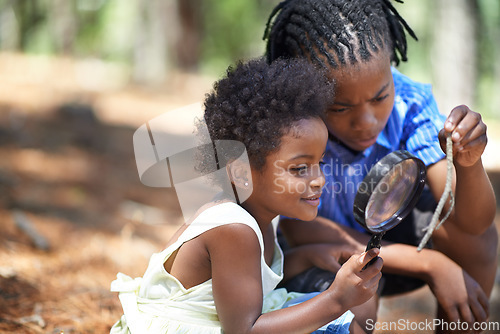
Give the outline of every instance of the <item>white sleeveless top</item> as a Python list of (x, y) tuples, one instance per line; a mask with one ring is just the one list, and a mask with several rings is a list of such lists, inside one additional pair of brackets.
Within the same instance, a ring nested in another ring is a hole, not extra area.
[(124, 312), (121, 318), (111, 329), (111, 333), (130, 333), (134, 334), (153, 333), (222, 333), (221, 325), (218, 318), (213, 297), (211, 279), (186, 290), (179, 281), (165, 270), (164, 263), (182, 244), (213, 228), (228, 224), (241, 223), (251, 227), (257, 235), (261, 249), (261, 272), (264, 301), (263, 313), (280, 308), (287, 301), (302, 294), (294, 293), (287, 293), (285, 289), (274, 290), (283, 277), (283, 255), (276, 238), (277, 219), (274, 224), (275, 246), (273, 260), (271, 267), (266, 264), (264, 257), (264, 246), (262, 233), (255, 219), (239, 205), (230, 202), (226, 202), (211, 207), (202, 212), (186, 229), (179, 237), (177, 241), (161, 252), (152, 255), (147, 269), (143, 277), (133, 279), (121, 273), (117, 273), (117, 279), (111, 283), (111, 291), (119, 292), (119, 296)]

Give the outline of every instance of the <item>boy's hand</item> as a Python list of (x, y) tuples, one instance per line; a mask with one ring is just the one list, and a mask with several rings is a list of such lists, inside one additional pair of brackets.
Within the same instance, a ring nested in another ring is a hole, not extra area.
[(452, 135), (454, 158), (454, 162), (463, 167), (468, 167), (473, 165), (479, 161), (487, 143), (486, 126), (482, 120), (481, 115), (471, 110), (464, 104), (453, 109), (445, 122), (444, 127), (439, 134), (440, 145), (444, 152), (446, 152), (446, 133), (451, 133)]
[(457, 264), (445, 256), (438, 253), (433, 259), (428, 282), (430, 288), (444, 312), (446, 316), (446, 321), (451, 322), (456, 322), (460, 321), (467, 322), (471, 325), (475, 322), (483, 322), (487, 320), (489, 312), (489, 304), (488, 297), (477, 282)]

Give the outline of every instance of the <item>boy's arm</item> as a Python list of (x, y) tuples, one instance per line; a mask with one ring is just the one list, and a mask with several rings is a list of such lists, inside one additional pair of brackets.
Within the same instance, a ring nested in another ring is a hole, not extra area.
[[(484, 233), (492, 224), (496, 211), (495, 195), (491, 184), (482, 164), (481, 157), (487, 143), (486, 126), (482, 121), (480, 115), (472, 111), (467, 106), (460, 106), (453, 109), (445, 123), (444, 129), (440, 132), (439, 137), (442, 148), (445, 152), (446, 133), (452, 133), (454, 158), (453, 156), (456, 177), (452, 188), (455, 193), (455, 207), (449, 219), (459, 229), (468, 234), (479, 235)], [(439, 200), (444, 190), (447, 168), (446, 160), (441, 160), (428, 168), (427, 175), (428, 184), (435, 198)], [(446, 213), (450, 205), (448, 201), (442, 213)]]
[(327, 243), (313, 244), (309, 244), (293, 247), (284, 253), (284, 282), (310, 268), (317, 267), (334, 273), (338, 271), (342, 263), (344, 263), (352, 254), (361, 253), (357, 248), (346, 245)]
[(486, 321), (489, 311), (489, 305), (488, 298), (478, 282), (476, 281), (456, 263), (439, 251), (424, 248), (421, 252), (417, 252), (414, 246), (399, 244), (382, 245), (380, 256), (384, 258), (384, 272), (389, 273), (406, 275), (421, 279), (426, 282), (447, 316), (447, 321), (466, 321), (472, 323), (475, 321), (481, 322)]
[(363, 252), (370, 237), (365, 234), (357, 231), (351, 228), (334, 223), (332, 220), (319, 216), (312, 221), (306, 222), (294, 219), (285, 218), (281, 218), (279, 227), (291, 247), (308, 244), (323, 243), (343, 244), (348, 249), (353, 251), (352, 254)]
[[(455, 163), (454, 175), (452, 189), (455, 195), (455, 206), (448, 220), (456, 226), (460, 230), (468, 234), (477, 235), (483, 234), (493, 223), (496, 210), (495, 195), (488, 177), (482, 165), (481, 158), (479, 161), (473, 165), (468, 167), (463, 167)], [(428, 183), (434, 198), (438, 201), (444, 191), (447, 168), (447, 164), (444, 159), (429, 167), (427, 171), (427, 177)], [(450, 206), (449, 200), (447, 201), (442, 212), (445, 214), (448, 210)]]
[[(383, 272), (387, 273), (404, 275), (422, 279), (428, 284), (440, 304), (448, 315), (454, 319), (458, 310), (472, 309), (475, 319), (483, 319), (488, 312), (488, 307), (485, 301), (487, 297), (477, 282), (473, 279), (453, 261), (438, 251), (427, 249), (417, 252), (414, 246), (383, 241), (380, 255), (384, 260)], [(332, 221), (322, 217), (317, 217), (314, 221), (306, 222), (285, 219), (280, 222), (280, 227), (283, 233), (293, 246), (310, 243), (336, 243), (351, 248), (354, 244), (358, 248), (357, 252), (363, 251), (370, 236), (344, 226), (337, 224)], [(459, 317), (463, 320), (469, 316), (460, 312)]]

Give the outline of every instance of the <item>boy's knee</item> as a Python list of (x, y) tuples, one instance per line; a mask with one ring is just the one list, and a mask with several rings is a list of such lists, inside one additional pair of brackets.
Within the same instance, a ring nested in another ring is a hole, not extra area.
[(497, 267), (498, 249), (498, 233), (496, 228), (493, 223), (484, 233), (478, 236), (470, 237), (472, 241), (471, 245), (463, 245), (467, 246), (465, 251), (470, 253), (468, 257), (469, 258), (474, 261), (476, 266), (484, 267), (485, 269), (490, 268), (493, 266)]
[(433, 236), (434, 248), (439, 251), (445, 254), (462, 266), (462, 265), (477, 267), (487, 266), (489, 267), (497, 265), (498, 243), (498, 233), (495, 224), (491, 224), (485, 232), (480, 235), (473, 235), (465, 233), (450, 225), (439, 230)]
[(497, 264), (498, 250), (498, 242), (499, 236), (495, 224), (493, 224), (480, 236), (481, 240), (481, 244), (483, 248), (481, 256), (479, 260), (485, 264), (493, 263)]

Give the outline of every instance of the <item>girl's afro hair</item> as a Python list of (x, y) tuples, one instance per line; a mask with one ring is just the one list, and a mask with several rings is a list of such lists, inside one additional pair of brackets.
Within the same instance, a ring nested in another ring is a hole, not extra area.
[[(213, 91), (207, 95), (204, 105), (205, 109), (204, 118), (212, 141), (219, 140), (234, 140), (243, 143), (247, 151), (251, 167), (257, 170), (262, 170), (265, 165), (267, 156), (279, 148), (281, 137), (289, 132), (295, 122), (304, 119), (323, 117), (329, 104), (333, 101), (333, 83), (325, 75), (305, 59), (278, 59), (269, 65), (263, 57), (245, 63), (240, 62), (234, 67), (229, 67), (226, 76), (214, 84)], [(227, 157), (223, 160), (227, 161), (232, 157)]]

